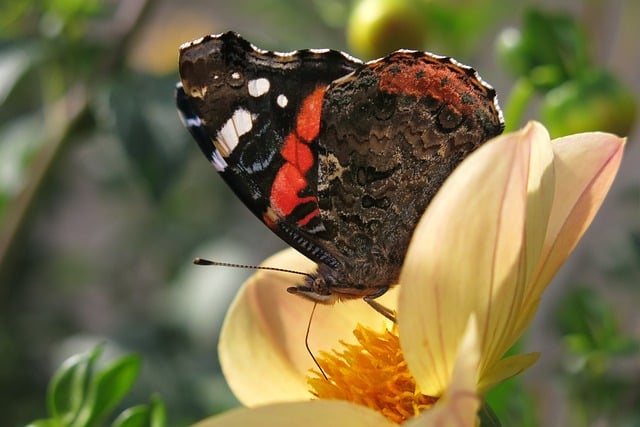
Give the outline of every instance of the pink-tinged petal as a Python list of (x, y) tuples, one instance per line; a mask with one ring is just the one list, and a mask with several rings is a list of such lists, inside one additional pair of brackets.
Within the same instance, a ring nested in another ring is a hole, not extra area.
[(500, 359), (504, 354), (517, 340), (521, 334), (517, 333), (518, 319), (521, 314), (520, 306), (527, 291), (527, 286), (535, 272), (544, 244), (549, 215), (551, 211), (555, 188), (555, 172), (553, 162), (554, 155), (548, 132), (539, 122), (529, 122), (523, 132), (529, 139), (529, 153), (526, 211), (524, 248), (521, 252), (521, 263), (518, 269), (519, 273), (512, 284), (507, 285), (513, 288), (512, 311), (504, 318), (505, 326), (501, 335), (493, 335), (492, 345), (486, 349), (485, 360), (488, 367)]
[[(236, 396), (245, 406), (254, 406), (277, 402), (307, 399), (311, 398), (305, 376), (311, 368), (316, 368), (305, 346), (305, 334), (313, 307), (312, 302), (286, 292), (286, 287), (298, 285), (305, 279), (301, 276), (288, 273), (260, 270), (243, 285), (226, 316), (220, 336), (219, 353), (222, 370), (229, 385)], [(355, 300), (328, 306), (318, 305), (311, 323), (309, 344), (312, 351), (331, 350), (340, 339), (354, 343), (352, 332), (358, 322), (379, 329), (390, 325), (387, 320), (361, 300)], [(266, 260), (262, 265), (313, 273), (316, 265), (294, 250), (287, 249)], [(394, 293), (390, 292), (382, 301), (391, 307), (395, 308)]]
[(477, 317), (483, 358), (480, 365), (485, 366), (485, 345), (494, 346), (495, 336), (503, 337), (509, 327), (506, 321), (514, 316), (522, 291), (513, 285), (519, 274), (525, 222), (529, 160), (532, 140), (540, 137), (538, 127), (528, 126), (523, 131), (498, 137), (486, 143), (459, 166), (446, 181), (432, 202), (416, 228), (401, 273), (398, 318), (401, 343), (408, 365), (423, 393), (437, 396), (442, 394), (449, 384), (457, 349), (469, 316), (474, 313)]
[(316, 400), (315, 401), (280, 403), (250, 409), (244, 408), (229, 411), (220, 415), (208, 418), (195, 424), (194, 427), (232, 427), (271, 426), (276, 427), (289, 426), (322, 427), (330, 426), (335, 427), (392, 427), (397, 425), (387, 419), (381, 414), (366, 407), (342, 401)]
[(543, 291), (574, 248), (590, 224), (603, 201), (619, 168), (626, 140), (611, 134), (596, 132), (591, 132), (564, 137), (551, 141), (554, 152), (555, 186), (554, 198), (543, 249), (527, 294), (527, 306), (523, 307), (519, 324), (519, 330), (524, 330), (532, 319)]
[(526, 354), (521, 354), (507, 357), (498, 361), (489, 368), (483, 375), (478, 384), (478, 391), (482, 396), (487, 391), (497, 384), (508, 379), (520, 374), (529, 368), (539, 359), (540, 353), (530, 353)]
[(479, 340), (476, 320), (473, 314), (469, 319), (467, 326), (459, 346), (452, 374), (450, 385), (445, 393), (433, 407), (416, 418), (405, 423), (405, 427), (473, 427), (477, 425), (477, 414), (482, 401), (477, 389), (480, 355)]

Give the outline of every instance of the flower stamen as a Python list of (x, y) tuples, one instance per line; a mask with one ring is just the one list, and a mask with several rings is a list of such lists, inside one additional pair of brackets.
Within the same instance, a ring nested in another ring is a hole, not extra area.
[(311, 388), (311, 394), (320, 399), (333, 399), (344, 400), (369, 407), (381, 413), (394, 422), (399, 424), (418, 415), (422, 411), (431, 407), (439, 398), (420, 393), (404, 359), (397, 334), (393, 331), (386, 330), (380, 333), (359, 325), (353, 332), (358, 344), (351, 344), (341, 341), (342, 351), (320, 352), (318, 362), (328, 377), (328, 381), (317, 371), (312, 371), (312, 376), (307, 376), (307, 381)]

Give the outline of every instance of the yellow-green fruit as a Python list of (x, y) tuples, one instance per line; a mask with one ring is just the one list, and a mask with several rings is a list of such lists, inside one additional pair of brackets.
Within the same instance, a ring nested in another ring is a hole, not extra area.
[(625, 136), (629, 134), (636, 120), (637, 102), (633, 95), (616, 79), (611, 75), (605, 72), (600, 72), (582, 79), (569, 81), (548, 92), (545, 96), (541, 108), (541, 118), (548, 129), (552, 137), (557, 137), (587, 131), (606, 131)]
[(383, 56), (401, 48), (422, 50), (427, 31), (426, 26), (420, 17), (420, 12), (416, 1), (406, 0), (362, 0), (356, 4), (349, 19), (347, 31), (347, 38), (351, 51), (365, 59), (371, 59)]

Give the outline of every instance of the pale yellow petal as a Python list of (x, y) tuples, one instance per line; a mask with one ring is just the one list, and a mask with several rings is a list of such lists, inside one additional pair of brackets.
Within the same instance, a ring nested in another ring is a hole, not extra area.
[(416, 418), (405, 423), (405, 427), (473, 427), (477, 425), (477, 415), (482, 399), (478, 393), (477, 388), (480, 354), (477, 325), (475, 316), (471, 316), (457, 352), (457, 357), (455, 362), (450, 385), (445, 393), (433, 407)]
[[(299, 304), (283, 305), (281, 301), (287, 287), (300, 278), (294, 275), (267, 271), (258, 271), (243, 285), (226, 315), (219, 340), (219, 354), (222, 370), (229, 385), (236, 396), (245, 406), (253, 406), (274, 402), (307, 399), (311, 398), (301, 372), (302, 368), (296, 365), (304, 363), (304, 351), (291, 353), (285, 349), (289, 339), (298, 339), (301, 349), (304, 349), (304, 335), (292, 337), (285, 334), (282, 326), (278, 327), (277, 322), (291, 322), (293, 318), (309, 316), (311, 305), (295, 298)], [(295, 264), (270, 264), (271, 259), (267, 261), (266, 265), (302, 270), (309, 270), (313, 268), (312, 262), (305, 269), (304, 258)], [(284, 257), (283, 262), (290, 261), (290, 257)]]
[(448, 386), (457, 349), (470, 314), (477, 316), (483, 358), (486, 345), (493, 346), (494, 336), (501, 337), (518, 307), (520, 291), (513, 286), (520, 266), (525, 220), (530, 149), (531, 140), (537, 137), (538, 129), (530, 125), (525, 131), (502, 136), (488, 142), (460, 165), (447, 180), (432, 202), (416, 228), (401, 273), (398, 321), (402, 348), (411, 371), (425, 394), (440, 395)]
[(555, 172), (553, 162), (554, 155), (548, 132), (539, 122), (529, 122), (523, 131), (529, 141), (529, 153), (527, 191), (525, 230), (525, 241), (521, 256), (518, 276), (514, 277), (515, 282), (509, 285), (513, 290), (511, 304), (512, 308), (504, 318), (504, 323), (508, 327), (499, 329), (492, 336), (492, 345), (485, 347), (485, 362), (487, 367), (498, 361), (520, 336), (518, 329), (518, 318), (521, 314), (521, 305), (529, 283), (536, 270), (544, 244), (544, 240), (555, 191)]
[(513, 377), (523, 372), (529, 368), (539, 359), (540, 353), (529, 353), (527, 354), (522, 354), (506, 357), (493, 364), (488, 371), (484, 373), (478, 384), (478, 390), (480, 394), (483, 394), (497, 384), (505, 380)]
[(525, 257), (525, 268), (523, 280), (527, 283), (534, 274), (541, 253), (543, 249), (550, 214), (554, 198), (555, 184), (554, 154), (547, 130), (540, 124), (532, 121), (529, 126), (535, 127), (537, 136), (532, 141), (528, 177), (528, 185), (526, 229), (526, 248), (523, 253)]
[(542, 293), (560, 267), (564, 262), (590, 224), (601, 205), (609, 189), (618, 170), (622, 156), (625, 140), (614, 135), (597, 132), (591, 132), (564, 137), (553, 141), (555, 178), (556, 184), (553, 203), (546, 234), (544, 247), (526, 299), (528, 304), (523, 308), (519, 325), (520, 330), (525, 329), (532, 318)]
[(208, 418), (197, 423), (192, 427), (232, 427), (271, 426), (275, 427), (292, 426), (315, 427), (392, 427), (396, 425), (379, 413), (365, 407), (342, 401), (316, 400), (315, 401), (283, 403), (269, 405), (251, 409), (245, 408), (229, 411), (220, 415)]
[[(310, 399), (305, 377), (309, 369), (316, 368), (305, 346), (305, 334), (314, 303), (285, 291), (287, 287), (302, 283), (304, 277), (288, 273), (260, 270), (243, 285), (227, 314), (220, 336), (219, 353), (222, 370), (229, 385), (240, 401), (248, 407), (275, 402)], [(311, 324), (309, 343), (312, 352), (334, 348), (339, 340), (354, 342), (352, 332), (358, 322), (379, 329), (390, 323), (360, 299), (329, 306), (318, 306)], [(315, 264), (294, 250), (287, 249), (266, 260), (262, 265), (306, 272), (315, 271)], [(395, 308), (394, 291), (381, 301), (391, 308)]]

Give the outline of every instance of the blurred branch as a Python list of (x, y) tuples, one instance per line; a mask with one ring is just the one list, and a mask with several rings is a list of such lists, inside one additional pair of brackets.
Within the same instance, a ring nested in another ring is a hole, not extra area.
[[(24, 227), (37, 195), (64, 148), (73, 138), (76, 126), (88, 112), (93, 92), (88, 81), (77, 82), (69, 89), (64, 97), (58, 101), (45, 112), (45, 143), (32, 162), (31, 171), (24, 188), (7, 209), (4, 227), (0, 236), (0, 278), (10, 263), (11, 251)], [(108, 24), (114, 47), (102, 62), (98, 62), (98, 69), (94, 76), (100, 76), (92, 83), (100, 83), (99, 79), (109, 75), (120, 68), (125, 59), (134, 38), (156, 2), (149, 0), (122, 0), (113, 18)]]
[(104, 39), (114, 39), (118, 41), (113, 44), (113, 48), (111, 55), (107, 56), (99, 69), (107, 72), (118, 69), (126, 58), (129, 49), (137, 33), (143, 26), (152, 9), (158, 2), (147, 0), (122, 0), (114, 15), (114, 19), (109, 24), (104, 34)]
[(0, 269), (8, 262), (10, 250), (23, 226), (28, 213), (40, 188), (65, 142), (69, 140), (75, 125), (87, 110), (87, 97), (85, 88), (83, 84), (78, 84), (69, 90), (65, 97), (52, 106), (46, 114), (46, 139), (42, 149), (38, 151), (36, 158), (32, 161), (31, 172), (23, 189), (8, 209), (3, 234), (0, 239)]

